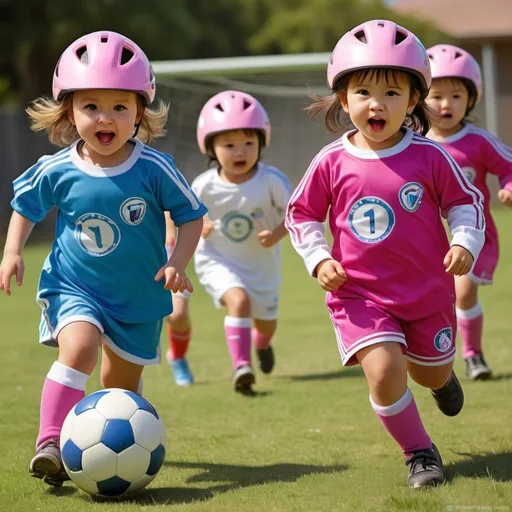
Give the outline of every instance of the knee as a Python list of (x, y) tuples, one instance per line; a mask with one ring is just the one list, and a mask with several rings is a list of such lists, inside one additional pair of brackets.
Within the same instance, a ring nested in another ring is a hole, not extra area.
[(402, 360), (385, 360), (378, 364), (374, 365), (369, 369), (365, 369), (367, 380), (372, 394), (386, 394), (395, 389), (400, 381), (403, 381), (404, 387), (406, 386), (407, 373)]
[(178, 331), (187, 331), (190, 327), (190, 321), (188, 313), (186, 309), (178, 308), (169, 316), (169, 321), (172, 327)]
[(230, 295), (228, 306), (228, 311), (231, 316), (242, 317), (246, 318), (251, 316), (251, 303), (250, 299), (245, 290), (241, 289), (236, 289), (236, 292), (234, 289)]

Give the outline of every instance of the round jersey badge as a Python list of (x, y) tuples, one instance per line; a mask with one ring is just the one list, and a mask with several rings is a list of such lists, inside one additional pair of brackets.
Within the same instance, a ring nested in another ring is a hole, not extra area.
[(362, 198), (351, 207), (348, 218), (348, 222), (351, 230), (356, 238), (365, 243), (376, 243), (381, 241), (388, 237), (394, 228), (395, 222), (395, 216), (393, 210), (386, 202), (379, 198), (370, 196)]
[(251, 218), (239, 212), (231, 211), (226, 214), (222, 219), (221, 228), (222, 233), (230, 240), (237, 243), (245, 241), (250, 235), (253, 229), (253, 222)]
[(141, 223), (145, 215), (146, 211), (146, 202), (141, 198), (137, 197), (133, 197), (128, 199), (123, 202), (120, 208), (120, 215), (124, 222), (129, 225), (133, 226), (137, 225)]
[(434, 339), (434, 344), (437, 350), (443, 353), (448, 351), (452, 346), (452, 340), (453, 336), (452, 333), (452, 329), (448, 327), (441, 330), (437, 333)]
[(96, 213), (87, 213), (78, 218), (75, 223), (75, 227), (74, 236), (79, 245), (87, 254), (97, 257), (105, 256), (113, 251), (118, 247), (121, 236), (119, 228), (114, 221), (104, 215)]

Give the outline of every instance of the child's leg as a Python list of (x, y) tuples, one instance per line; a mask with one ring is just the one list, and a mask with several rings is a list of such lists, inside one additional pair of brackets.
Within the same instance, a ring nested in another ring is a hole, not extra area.
[(370, 391), (370, 399), (373, 407), (384, 427), (400, 446), (406, 459), (412, 456), (415, 451), (432, 448), (432, 442), (424, 428), (411, 391), (407, 387), (407, 373), (406, 364), (400, 344), (391, 342), (386, 342), (370, 346), (361, 350), (356, 354), (365, 374)]
[(225, 317), (224, 325), (226, 340), (231, 357), (234, 370), (233, 383), (235, 390), (245, 394), (252, 394), (252, 386), (255, 382), (255, 374), (251, 367), (251, 301), (246, 291), (242, 288), (235, 287), (228, 290), (222, 295), (222, 302), (226, 307), (229, 315)]
[(264, 320), (254, 318), (254, 327), (252, 331), (252, 339), (256, 350), (260, 365), (260, 368), (263, 373), (270, 373), (274, 367), (275, 359), (271, 343), (272, 338), (275, 333), (277, 326), (277, 320)]
[(482, 354), (482, 341), (483, 311), (481, 306), (478, 301), (478, 285), (466, 276), (456, 278), (456, 289), (457, 323), (458, 331), (462, 339), (463, 345), (463, 359)]
[(188, 298), (182, 295), (173, 295), (173, 313), (167, 318), (167, 328), (169, 343), (169, 359), (175, 360), (184, 358), (187, 352), (190, 340), (191, 323), (188, 308)]
[(37, 441), (37, 447), (51, 438), (58, 438), (64, 421), (69, 412), (85, 395), (85, 389), (86, 383), (96, 364), (101, 334), (96, 326), (87, 322), (74, 322), (64, 327), (58, 335), (59, 353), (58, 361), (52, 367), (44, 383), (41, 401), (40, 422), (40, 428)]
[(104, 388), (116, 388), (125, 389), (137, 393), (138, 391), (142, 373), (144, 366), (139, 365), (128, 361), (122, 358), (114, 352), (107, 346), (103, 344), (102, 349), (101, 382)]

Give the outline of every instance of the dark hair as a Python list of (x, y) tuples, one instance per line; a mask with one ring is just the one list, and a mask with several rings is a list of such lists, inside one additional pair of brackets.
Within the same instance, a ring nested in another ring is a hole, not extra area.
[[(220, 170), (220, 165), (214, 151), (213, 145), (213, 141), (215, 136), (228, 131), (237, 131), (235, 130), (227, 130), (208, 135), (205, 140), (205, 146), (208, 158), (209, 158), (207, 168), (211, 168), (213, 164), (217, 163), (216, 164)], [(250, 129), (242, 129), (245, 134), (250, 136), (252, 135), (256, 135), (258, 139), (258, 158), (255, 165), (257, 165), (260, 159), (261, 152), (265, 144), (265, 135), (262, 130), (252, 128)]]
[[(411, 88), (411, 95), (416, 89), (420, 94), (420, 98), (411, 115), (404, 121), (403, 125), (424, 135), (428, 133), (430, 126), (430, 116), (431, 110), (425, 102), (428, 91), (421, 83), (417, 76), (407, 71), (393, 68), (367, 68), (354, 71), (342, 77), (335, 83), (332, 94), (328, 96), (318, 96), (310, 93), (313, 103), (305, 108), (313, 118), (325, 111), (325, 123), (329, 133), (336, 133), (346, 128), (347, 115), (343, 111), (339, 98), (339, 93), (347, 91), (350, 80), (354, 80), (358, 83), (362, 83), (367, 79), (385, 80), (389, 84), (396, 85), (399, 81), (408, 80)], [(341, 119), (342, 115), (345, 119)]]

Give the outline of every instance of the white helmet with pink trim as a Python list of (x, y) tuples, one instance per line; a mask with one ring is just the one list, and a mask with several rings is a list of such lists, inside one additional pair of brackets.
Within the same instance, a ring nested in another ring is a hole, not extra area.
[(207, 154), (206, 142), (209, 137), (224, 131), (243, 129), (256, 129), (262, 132), (265, 146), (270, 143), (271, 132), (270, 121), (267, 113), (263, 106), (251, 95), (238, 91), (228, 90), (217, 94), (207, 101), (201, 110), (197, 126), (197, 139), (200, 150), (203, 154)]
[(453, 45), (442, 44), (429, 48), (427, 51), (430, 61), (433, 78), (458, 78), (467, 80), (473, 86), (476, 97), (476, 104), (480, 101), (483, 91), (482, 77), (480, 67), (474, 57), (466, 51)]
[(372, 20), (364, 23), (349, 31), (339, 40), (330, 57), (327, 74), (329, 86), (333, 91), (338, 80), (344, 76), (354, 71), (369, 68), (388, 68), (399, 69), (413, 73), (419, 80), (425, 96), (431, 83), (431, 75), (429, 61), (425, 48), (414, 34), (393, 22), (385, 20)]
[(62, 54), (55, 68), (53, 79), (53, 96), (55, 100), (59, 100), (68, 92), (87, 89), (107, 89), (133, 91), (141, 95), (147, 104), (151, 103), (155, 96), (155, 77), (148, 59), (142, 50), (134, 42), (122, 35), (111, 31), (99, 31), (82, 36), (71, 44)]

